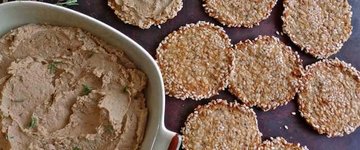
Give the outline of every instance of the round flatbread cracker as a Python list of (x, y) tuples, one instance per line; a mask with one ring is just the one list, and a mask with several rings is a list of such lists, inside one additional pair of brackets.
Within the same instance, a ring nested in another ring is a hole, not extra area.
[(197, 100), (210, 97), (217, 94), (227, 86), (233, 59), (230, 39), (222, 28), (206, 22), (201, 21), (196, 24), (189, 24), (170, 34), (163, 40), (157, 49), (157, 60), (161, 70), (164, 82), (166, 93), (171, 96), (181, 99), (191, 98)]
[(132, 25), (137, 26), (143, 29), (147, 29), (154, 25), (159, 25), (165, 23), (169, 19), (173, 19), (182, 8), (183, 4), (182, 0), (149, 0), (145, 1), (141, 0), (108, 0), (108, 4), (114, 11), (117, 16), (124, 22)]
[(259, 25), (259, 23), (269, 17), (271, 12), (277, 1), (278, 0), (256, 0), (258, 1), (253, 0), (249, 1), (250, 0), (203, 0), (204, 3), (203, 6), (208, 14), (216, 19), (221, 23), (229, 27), (239, 27), (243, 26), (246, 27), (251, 28), (255, 25)]
[(298, 100), (300, 113), (313, 128), (321, 134), (326, 134), (328, 137), (341, 136), (352, 133), (360, 124), (360, 77), (359, 72), (348, 64), (337, 59), (331, 60), (323, 60), (309, 66), (307, 66), (305, 75), (302, 80), (304, 84), (300, 91)]
[(307, 146), (301, 147), (299, 143), (296, 144), (292, 143), (288, 143), (285, 139), (281, 137), (274, 138), (276, 139), (271, 138), (271, 141), (267, 140), (263, 142), (259, 150), (308, 150)]
[(351, 18), (352, 16), (351, 7), (347, 0), (284, 0), (284, 4), (285, 9), (283, 13), (282, 19), (284, 23), (283, 26), (283, 31), (290, 37), (293, 42), (299, 46), (306, 52), (320, 59), (328, 57), (338, 52), (342, 46), (344, 42), (348, 40), (352, 32)]
[(303, 72), (302, 61), (297, 53), (291, 50), (291, 48), (283, 43), (276, 37), (264, 36), (260, 36), (253, 41), (249, 40), (238, 43), (235, 47), (234, 69), (232, 70), (229, 82), (229, 91), (237, 97), (248, 106), (257, 106), (266, 111), (285, 104), (293, 99), (300, 86), (300, 79)]
[(250, 108), (246, 106), (242, 106), (237, 103), (229, 103), (225, 100), (217, 99), (219, 100), (214, 100), (208, 104), (203, 106), (198, 106), (193, 113), (189, 115), (186, 121), (185, 125), (182, 129), (183, 139), (183, 149), (194, 149), (198, 150), (205, 149), (256, 149), (261, 143), (261, 138), (262, 134), (259, 131), (255, 112)]

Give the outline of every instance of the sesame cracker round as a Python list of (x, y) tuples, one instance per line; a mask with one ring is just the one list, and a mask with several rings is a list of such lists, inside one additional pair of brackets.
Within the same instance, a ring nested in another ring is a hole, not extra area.
[(259, 1), (239, 0), (203, 0), (204, 3), (203, 6), (206, 12), (212, 17), (216, 19), (221, 23), (229, 27), (239, 27), (243, 26), (246, 27), (251, 28), (255, 25), (259, 25), (259, 23), (269, 17), (271, 12), (277, 1), (278, 0), (263, 0)]
[(234, 53), (235, 57), (233, 70), (232, 70), (229, 82), (229, 91), (248, 106), (257, 106), (266, 111), (273, 109), (279, 106), (284, 105), (288, 102), (293, 99), (300, 86), (300, 79), (303, 72), (302, 61), (297, 53), (283, 43), (276, 37), (264, 36), (258, 36), (254, 41), (248, 40), (236, 44)]
[(170, 34), (162, 41), (157, 49), (157, 61), (160, 67), (164, 81), (165, 89), (166, 93), (169, 95), (183, 100), (187, 98), (191, 98), (195, 100), (198, 100), (210, 97), (217, 94), (227, 86), (233, 60), (232, 51), (230, 40), (222, 28), (206, 22), (201, 21), (195, 24), (189, 24), (182, 27), (177, 31), (175, 31)]
[(351, 18), (352, 16), (351, 7), (347, 0), (284, 0), (283, 4), (285, 8), (282, 18), (283, 22), (283, 30), (290, 38), (294, 43), (301, 47), (301, 49), (315, 57), (321, 59), (326, 58), (338, 52), (342, 47), (344, 42), (348, 40), (352, 32)]
[(306, 67), (306, 73), (302, 80), (303, 85), (300, 91), (298, 100), (300, 113), (313, 128), (321, 134), (326, 134), (328, 137), (341, 136), (352, 133), (360, 124), (360, 76), (358, 71), (350, 65), (337, 59), (329, 60), (325, 59)]
[(132, 25), (137, 26), (143, 29), (147, 29), (154, 25), (159, 25), (165, 23), (169, 19), (173, 19), (182, 8), (183, 4), (182, 0), (168, 0), (164, 1), (154, 0), (147, 1), (133, 0), (108, 0), (108, 5), (113, 9), (115, 14), (124, 22)]
[(260, 149), (261, 150), (307, 150), (309, 149), (305, 146), (301, 147), (299, 143), (296, 144), (287, 142), (284, 138), (280, 137), (274, 138), (276, 139), (271, 138), (271, 141), (269, 140), (264, 141), (261, 146)]
[(229, 103), (225, 100), (217, 99), (219, 100), (212, 100), (209, 104), (197, 107), (192, 114), (189, 115), (184, 126), (181, 131), (183, 135), (183, 149), (194, 149), (198, 150), (205, 149), (256, 149), (261, 143), (261, 138), (262, 134), (259, 131), (255, 112), (250, 108), (246, 106), (239, 105), (238, 103)]

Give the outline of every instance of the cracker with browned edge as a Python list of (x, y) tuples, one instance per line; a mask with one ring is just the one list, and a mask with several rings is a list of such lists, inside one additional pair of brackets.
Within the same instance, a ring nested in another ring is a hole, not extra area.
[(171, 96), (181, 99), (191, 98), (195, 100), (198, 100), (210, 97), (217, 94), (227, 86), (233, 59), (232, 58), (232, 50), (230, 40), (222, 28), (206, 22), (201, 21), (195, 24), (188, 24), (175, 31), (170, 34), (162, 41), (157, 49), (157, 53), (156, 58), (161, 70), (164, 82), (166, 93)]
[(113, 9), (115, 14), (124, 22), (132, 25), (137, 26), (143, 29), (147, 29), (154, 25), (159, 25), (164, 23), (168, 20), (174, 18), (177, 14), (182, 8), (183, 4), (182, 0), (145, 0), (147, 1), (139, 0), (108, 0), (108, 5)]
[(326, 59), (306, 67), (306, 73), (302, 80), (304, 84), (300, 91), (298, 100), (300, 113), (313, 128), (321, 134), (326, 134), (328, 137), (341, 136), (352, 133), (360, 124), (360, 76), (358, 71), (349, 64), (346, 63), (337, 59), (328, 60)]
[(271, 12), (277, 1), (278, 0), (220, 0), (203, 0), (204, 4), (203, 5), (207, 14), (212, 17), (216, 19), (221, 23), (229, 27), (246, 27), (251, 28), (255, 25), (259, 25), (259, 23), (269, 17)]
[(262, 134), (259, 131), (255, 112), (250, 108), (246, 106), (239, 105), (238, 103), (229, 103), (225, 100), (218, 99), (212, 101), (206, 105), (198, 106), (193, 113), (189, 115), (186, 121), (185, 125), (182, 129), (183, 137), (183, 149), (195, 149), (197, 150), (206, 149), (256, 149), (261, 143), (261, 138)]
[(229, 82), (229, 91), (248, 106), (257, 106), (266, 111), (273, 109), (279, 106), (284, 105), (293, 99), (300, 86), (300, 79), (303, 72), (302, 61), (297, 53), (283, 43), (276, 37), (264, 36), (260, 36), (254, 40), (248, 40), (236, 44), (234, 55), (235, 55), (233, 71), (232, 70)]
[(271, 140), (267, 140), (262, 143), (260, 148), (258, 149), (261, 150), (307, 150), (309, 149), (305, 146), (301, 147), (299, 143), (291, 143), (287, 142), (284, 138), (280, 137), (276, 137), (278, 138), (271, 138)]
[(352, 32), (351, 18), (352, 14), (351, 7), (347, 0), (284, 0), (283, 4), (285, 8), (282, 18), (283, 22), (283, 31), (290, 37), (293, 42), (306, 52), (317, 58), (326, 58), (338, 52), (346, 41), (348, 40)]

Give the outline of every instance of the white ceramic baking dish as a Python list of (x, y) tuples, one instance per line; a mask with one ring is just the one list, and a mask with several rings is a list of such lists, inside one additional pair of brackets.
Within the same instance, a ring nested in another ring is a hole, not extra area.
[(107, 42), (123, 50), (134, 63), (142, 70), (146, 73), (149, 79), (148, 85), (145, 92), (146, 95), (147, 105), (149, 109), (149, 115), (144, 140), (140, 148), (144, 150), (152, 149), (156, 150), (171, 149), (179, 149), (181, 139), (176, 133), (172, 132), (165, 128), (164, 123), (165, 100), (164, 87), (160, 71), (153, 58), (148, 54), (146, 50), (125, 35), (113, 28), (99, 21), (81, 13), (59, 6), (40, 2), (22, 1), (14, 1), (16, 2), (11, 2), (0, 4), (0, 36), (17, 27), (30, 23), (49, 24), (53, 25), (79, 27), (93, 34)]

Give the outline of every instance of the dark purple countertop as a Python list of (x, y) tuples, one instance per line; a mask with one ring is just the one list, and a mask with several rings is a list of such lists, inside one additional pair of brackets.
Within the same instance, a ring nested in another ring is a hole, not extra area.
[[(271, 137), (281, 136), (292, 142), (298, 142), (303, 145), (307, 145), (309, 149), (322, 149), (326, 150), (339, 149), (343, 150), (352, 149), (360, 149), (360, 129), (349, 135), (343, 137), (333, 138), (328, 138), (324, 135), (320, 135), (310, 127), (298, 113), (295, 117), (290, 113), (294, 111), (297, 112), (297, 106), (295, 100), (286, 105), (268, 112), (263, 112), (255, 107), (258, 118), (259, 127), (264, 139)], [(125, 24), (114, 15), (112, 10), (107, 5), (106, 0), (79, 0), (80, 5), (69, 7), (86, 14), (106, 23), (122, 32), (143, 46), (154, 58), (155, 54), (155, 50), (162, 39), (171, 32), (188, 23), (193, 23), (200, 20), (207, 21), (220, 25), (219, 23), (207, 15), (201, 5), (201, 0), (184, 0), (184, 7), (175, 18), (161, 25), (161, 29), (154, 27), (147, 30), (143, 30), (137, 27)], [(225, 27), (226, 32), (230, 37), (233, 44), (246, 39), (253, 39), (259, 35), (273, 35), (278, 37), (284, 42), (295, 50), (298, 51), (304, 61), (304, 65), (311, 64), (317, 60), (301, 51), (298, 47), (293, 44), (286, 35), (280, 36), (274, 32), (281, 31), (282, 22), (280, 18), (283, 10), (282, 1), (279, 0), (270, 17), (259, 25), (251, 29), (241, 28), (229, 28)], [(165, 124), (168, 129), (179, 133), (180, 129), (183, 125), (186, 118), (193, 110), (198, 105), (208, 103), (211, 99), (221, 98), (233, 101), (235, 98), (226, 91), (222, 91), (219, 96), (215, 96), (209, 99), (198, 101), (187, 100), (183, 101), (174, 98), (166, 97), (166, 107)], [(360, 71), (360, 0), (348, 0), (352, 6), (353, 15), (352, 22), (354, 28), (351, 37), (344, 45), (340, 52), (334, 56), (351, 64)], [(288, 126), (288, 130), (284, 129), (284, 125)], [(53, 2), (57, 0), (48, 0)]]

